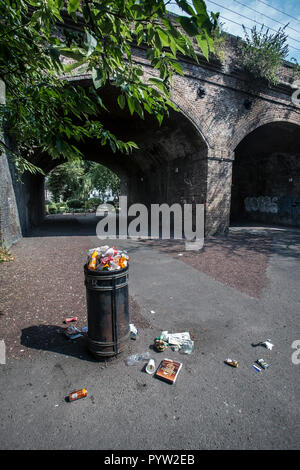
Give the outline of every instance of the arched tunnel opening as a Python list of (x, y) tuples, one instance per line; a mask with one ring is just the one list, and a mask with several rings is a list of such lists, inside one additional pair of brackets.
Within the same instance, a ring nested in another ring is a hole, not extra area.
[(280, 121), (266, 124), (256, 129), (245, 137), (236, 148), (233, 166), (231, 208), (231, 224), (254, 222), (277, 225), (300, 226), (300, 126), (292, 123)]
[[(128, 110), (121, 110), (116, 103), (116, 97), (112, 89), (108, 89), (102, 99), (110, 113), (103, 111), (100, 117), (102, 124), (120, 139), (126, 141), (134, 141), (140, 149), (134, 149), (132, 153), (128, 155), (118, 152), (114, 153), (108, 145), (102, 147), (99, 141), (90, 139), (78, 146), (83, 155), (84, 160), (100, 163), (114, 172), (120, 179), (120, 195), (127, 196), (128, 206), (134, 203), (140, 203), (148, 207), (152, 204), (204, 204), (206, 200), (207, 186), (207, 145), (193, 123), (179, 111), (170, 110), (169, 117), (165, 117), (160, 127), (154, 116), (145, 113), (144, 121), (135, 114), (131, 116)], [(39, 225), (44, 217), (45, 196), (44, 191), (44, 178), (39, 175), (26, 175), (24, 179), (23, 192), (18, 199), (21, 224), (24, 236), (30, 233), (31, 227)], [(63, 161), (53, 160), (47, 154), (32, 162), (42, 168), (46, 174)]]
[(70, 161), (60, 164), (50, 171), (45, 177), (45, 203), (46, 215), (54, 214), (95, 212), (98, 206), (103, 203), (108, 203), (116, 206), (119, 198), (121, 180), (114, 172), (100, 164), (92, 161), (84, 160), (78, 161)]

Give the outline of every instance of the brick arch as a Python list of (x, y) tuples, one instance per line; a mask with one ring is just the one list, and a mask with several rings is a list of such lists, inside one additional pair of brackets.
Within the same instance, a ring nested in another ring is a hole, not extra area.
[(299, 126), (299, 132), (300, 130), (300, 114), (296, 112), (283, 110), (279, 112), (278, 110), (270, 109), (266, 113), (259, 116), (255, 116), (249, 121), (238, 126), (234, 135), (230, 142), (229, 147), (230, 152), (234, 152), (236, 148), (243, 139), (252, 132), (264, 125), (277, 122), (282, 122), (294, 124)]
[(171, 100), (178, 109), (180, 113), (184, 115), (191, 123), (199, 133), (202, 139), (205, 143), (208, 149), (208, 150), (214, 147), (214, 144), (210, 140), (209, 135), (208, 128), (204, 122), (200, 125), (199, 121), (195, 119), (195, 116), (199, 115), (199, 110), (196, 105), (187, 100), (183, 100), (179, 90), (177, 90), (175, 86), (172, 90), (172, 95)]

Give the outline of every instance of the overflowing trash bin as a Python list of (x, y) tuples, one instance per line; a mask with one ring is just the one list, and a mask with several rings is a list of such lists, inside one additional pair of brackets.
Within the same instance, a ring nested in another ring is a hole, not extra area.
[(98, 359), (114, 356), (122, 352), (130, 335), (129, 318), (129, 299), (128, 290), (129, 258), (126, 252), (105, 246), (102, 246), (89, 251), (87, 261), (84, 267), (86, 292), (88, 324), (88, 350)]

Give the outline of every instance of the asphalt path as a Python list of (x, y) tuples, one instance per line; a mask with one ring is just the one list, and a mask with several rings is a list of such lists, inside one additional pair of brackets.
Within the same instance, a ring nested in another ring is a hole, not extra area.
[[(129, 450), (258, 449), (298, 449), (300, 440), (299, 383), (300, 365), (292, 345), (296, 340), (300, 340), (299, 321), (300, 293), (300, 231), (248, 227), (232, 229), (241, 233), (265, 233), (272, 238), (272, 251), (268, 261), (267, 274), (268, 281), (258, 297), (252, 297), (219, 281), (152, 246), (131, 240), (118, 240), (118, 246), (127, 249), (130, 256), (130, 293), (139, 305), (146, 327), (140, 328), (136, 341), (130, 340), (130, 348), (117, 358), (106, 362), (96, 362), (86, 354), (85, 338), (79, 339), (77, 354), (69, 354), (66, 348), (61, 351), (41, 350), (37, 356), (9, 359), (0, 366), (0, 449), (82, 449)], [(163, 358), (178, 359), (183, 365), (176, 383), (171, 385), (145, 373), (143, 361), (132, 367), (125, 364), (127, 355), (149, 351), (157, 366)], [(152, 348), (154, 338), (163, 330), (174, 332), (190, 331), (196, 348), (188, 355), (170, 350), (158, 354)], [(88, 219), (78, 218), (72, 221), (72, 234), (82, 236), (86, 246), (98, 246), (99, 242), (90, 229)], [(42, 227), (31, 237), (50, 237), (69, 236), (61, 221), (60, 233)], [(70, 403), (64, 399), (70, 392), (84, 387), (88, 388), (87, 398)], [(259, 357), (265, 359), (271, 366), (266, 370), (257, 373), (251, 366)], [(272, 350), (252, 345), (270, 338), (274, 346)], [(223, 362), (228, 357), (239, 360), (239, 367), (234, 369)]]

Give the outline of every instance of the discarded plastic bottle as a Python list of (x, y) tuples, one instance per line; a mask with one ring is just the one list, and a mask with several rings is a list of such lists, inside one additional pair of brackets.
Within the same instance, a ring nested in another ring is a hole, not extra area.
[(188, 354), (191, 354), (194, 348), (194, 342), (191, 340), (186, 340), (182, 343), (180, 351), (182, 353)]
[(83, 389), (73, 392), (69, 394), (69, 402), (74, 401), (78, 399), (83, 398), (87, 396), (87, 389), (83, 388)]
[(127, 366), (136, 365), (141, 361), (143, 360), (147, 360), (151, 359), (151, 356), (149, 351), (138, 354), (135, 354), (128, 357), (126, 361)]

